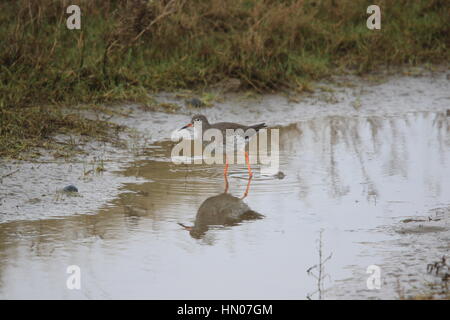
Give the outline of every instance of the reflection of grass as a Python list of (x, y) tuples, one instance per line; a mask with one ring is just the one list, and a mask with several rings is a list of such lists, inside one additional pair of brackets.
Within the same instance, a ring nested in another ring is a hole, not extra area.
[(425, 293), (414, 296), (409, 299), (414, 300), (450, 300), (450, 293), (447, 293), (446, 296), (442, 296), (438, 299), (436, 298), (436, 294), (431, 292), (433, 292), (433, 289), (431, 289), (429, 293)]
[(421, 291), (421, 292), (410, 297), (406, 297), (398, 279), (397, 280), (397, 292), (399, 299), (426, 300), (437, 300), (435, 299), (450, 300), (450, 293), (448, 283), (450, 279), (450, 275), (449, 266), (445, 254), (441, 259), (427, 265), (427, 273), (434, 276), (436, 281), (427, 283), (426, 285), (426, 289)]
[(103, 159), (97, 159), (95, 156), (92, 161), (83, 163), (83, 174), (81, 178), (84, 179), (88, 179), (92, 178), (93, 175), (99, 175), (106, 171)]
[(450, 298), (450, 291), (448, 291), (448, 287), (444, 284), (436, 285), (438, 284), (429, 284), (427, 289), (422, 291), (421, 293), (417, 294), (407, 298), (403, 295), (399, 295), (399, 298), (402, 300), (408, 299), (413, 300), (449, 300)]
[[(0, 155), (15, 154), (41, 141), (53, 132), (67, 127), (85, 134), (97, 135), (102, 128), (75, 117), (63, 117), (58, 111), (58, 104), (73, 105), (88, 102), (93, 103), (130, 100), (151, 103), (148, 90), (167, 90), (183, 88), (201, 88), (228, 78), (239, 79), (242, 89), (265, 91), (287, 86), (304, 87), (309, 80), (350, 69), (358, 73), (368, 72), (382, 65), (448, 62), (450, 37), (445, 0), (392, 0), (379, 1), (382, 12), (382, 31), (371, 31), (366, 28), (366, 7), (372, 3), (366, 0), (295, 0), (273, 1), (239, 0), (188, 1), (184, 0), (149, 1), (125, 1), (75, 0), (69, 3), (80, 5), (82, 12), (82, 30), (67, 30), (64, 1), (40, 0), (1, 1), (0, 8), (0, 71), (0, 143)], [(35, 106), (52, 105), (44, 109)]]
[(135, 156), (139, 156), (143, 154), (145, 150), (145, 149), (148, 145), (150, 137), (149, 137), (144, 134), (138, 132), (137, 130), (131, 129), (128, 136), (129, 137), (128, 142), (128, 148), (133, 155)]

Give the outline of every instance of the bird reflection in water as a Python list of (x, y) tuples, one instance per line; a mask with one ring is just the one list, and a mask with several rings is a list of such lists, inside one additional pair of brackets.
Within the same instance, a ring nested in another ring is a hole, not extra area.
[(264, 216), (252, 210), (243, 200), (248, 194), (252, 177), (249, 178), (246, 189), (243, 196), (239, 198), (228, 193), (228, 182), (226, 174), (225, 177), (225, 188), (224, 192), (218, 195), (207, 198), (201, 205), (198, 210), (193, 227), (179, 223), (184, 229), (188, 231), (193, 238), (200, 239), (205, 235), (211, 226), (234, 226), (244, 221), (260, 219), (264, 217)]

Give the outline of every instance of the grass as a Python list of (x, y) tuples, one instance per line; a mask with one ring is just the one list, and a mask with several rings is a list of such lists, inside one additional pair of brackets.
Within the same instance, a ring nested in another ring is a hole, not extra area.
[(75, 113), (64, 114), (60, 108), (53, 106), (44, 106), (40, 107), (0, 108), (0, 156), (16, 158), (28, 151), (33, 147), (55, 148), (51, 138), (54, 133), (60, 133), (82, 135), (94, 137), (105, 140), (109, 138), (110, 132), (113, 127), (118, 127), (105, 121), (87, 119)]
[[(15, 155), (58, 132), (68, 128), (81, 133), (94, 135), (98, 133), (94, 125), (72, 114), (62, 113), (61, 107), (124, 101), (150, 102), (149, 91), (205, 88), (227, 78), (240, 79), (243, 90), (272, 91), (284, 88), (303, 87), (307, 82), (350, 70), (358, 74), (393, 65), (416, 65), (424, 63), (449, 63), (450, 28), (448, 22), (450, 6), (447, 0), (378, 0), (382, 15), (381, 30), (370, 31), (366, 27), (366, 8), (373, 2), (365, 0), (213, 0), (209, 1), (193, 0), (117, 0), (113, 1), (91, 0), (3, 0), (0, 5), (0, 115), (0, 156)], [(78, 4), (82, 10), (81, 30), (67, 30), (65, 10), (69, 4)]]

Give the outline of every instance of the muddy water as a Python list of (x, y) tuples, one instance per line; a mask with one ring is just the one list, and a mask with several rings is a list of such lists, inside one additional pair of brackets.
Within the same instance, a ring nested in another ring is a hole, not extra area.
[[(396, 298), (400, 288), (404, 294), (415, 294), (424, 287), (426, 264), (450, 250), (449, 212), (450, 202), (450, 134), (449, 121), (444, 112), (414, 112), (392, 116), (330, 116), (316, 117), (280, 128), (280, 170), (285, 174), (285, 178), (261, 176), (256, 165), (247, 198), (241, 199), (248, 184), (246, 167), (242, 165), (230, 166), (229, 188), (226, 195), (221, 165), (175, 165), (170, 160), (171, 142), (158, 142), (145, 149), (145, 156), (116, 173), (126, 179), (119, 195), (100, 210), (90, 215), (78, 215), (32, 221), (13, 221), (0, 224), (0, 298), (246, 298), (303, 299), (309, 296), (316, 298), (317, 281), (305, 271), (319, 262), (318, 244), (319, 234), (323, 229), (323, 256), (333, 255), (324, 266), (327, 275), (322, 284), (324, 298)], [(77, 264), (81, 269), (82, 290), (67, 290), (66, 285), (66, 267)], [(381, 289), (368, 291), (366, 269), (370, 264), (381, 267)], [(230, 217), (226, 219), (210, 216), (215, 212), (223, 212)]]

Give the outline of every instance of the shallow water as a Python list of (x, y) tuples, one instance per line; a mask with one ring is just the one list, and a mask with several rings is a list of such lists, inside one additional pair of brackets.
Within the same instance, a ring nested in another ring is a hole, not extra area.
[[(398, 298), (398, 280), (406, 295), (424, 285), (426, 265), (450, 250), (449, 214), (450, 200), (450, 135), (449, 120), (443, 112), (412, 112), (393, 116), (318, 116), (280, 128), (280, 169), (286, 176), (282, 179), (260, 175), (256, 165), (247, 198), (240, 200), (247, 186), (247, 171), (244, 165), (231, 165), (228, 191), (233, 197), (220, 195), (224, 192), (223, 167), (218, 165), (175, 165), (170, 160), (171, 142), (158, 142), (145, 149), (144, 157), (116, 173), (126, 180), (120, 194), (97, 212), (90, 215), (79, 215), (28, 221), (13, 221), (0, 224), (0, 298), (179, 298), (188, 299), (243, 298), (293, 299), (318, 298), (314, 292), (318, 282), (305, 271), (319, 261), (318, 245), (319, 233), (323, 229), (323, 255), (333, 254), (325, 265), (324, 298)], [(244, 220), (222, 221), (196, 216), (200, 206), (204, 212), (211, 212), (231, 201), (234, 209), (254, 212)], [(66, 289), (66, 267), (77, 264), (81, 269), (82, 290)], [(381, 268), (381, 290), (368, 290), (366, 268), (374, 264)], [(424, 222), (403, 222), (406, 218), (424, 219)]]

